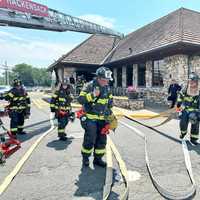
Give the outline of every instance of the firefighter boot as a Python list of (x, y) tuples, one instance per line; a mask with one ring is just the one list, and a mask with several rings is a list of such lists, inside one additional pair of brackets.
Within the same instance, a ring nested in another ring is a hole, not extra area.
[(82, 162), (83, 166), (88, 167), (89, 165), (89, 158), (85, 156), (83, 156), (83, 158)]
[(21, 135), (25, 135), (28, 134), (24, 131), (18, 131), (17, 135), (18, 134)]
[(198, 140), (192, 139), (190, 139), (190, 143), (195, 146), (199, 144), (197, 141)]
[(107, 166), (106, 162), (103, 161), (102, 158), (99, 158), (95, 157), (93, 163), (95, 165), (105, 168)]

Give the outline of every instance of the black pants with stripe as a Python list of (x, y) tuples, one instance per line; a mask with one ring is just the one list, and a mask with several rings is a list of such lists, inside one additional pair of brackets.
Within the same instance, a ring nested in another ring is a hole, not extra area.
[(9, 115), (11, 119), (10, 124), (10, 129), (12, 134), (15, 135), (18, 133), (22, 132), (23, 131), (24, 121), (24, 112), (11, 111), (10, 115)]
[(83, 127), (85, 130), (84, 138), (81, 152), (83, 156), (89, 157), (92, 153), (94, 153), (94, 157), (99, 158), (101, 158), (105, 153), (106, 148), (107, 136), (101, 134), (101, 130), (106, 124), (106, 122), (102, 120), (93, 120), (87, 119)]
[[(188, 112), (184, 110), (183, 112), (182, 110), (182, 113), (180, 121), (180, 127), (181, 133), (182, 135), (186, 135), (187, 133), (188, 126), (189, 122), (189, 112)], [(199, 120), (197, 123), (193, 124), (191, 124), (190, 138), (193, 140), (198, 140), (199, 132)]]

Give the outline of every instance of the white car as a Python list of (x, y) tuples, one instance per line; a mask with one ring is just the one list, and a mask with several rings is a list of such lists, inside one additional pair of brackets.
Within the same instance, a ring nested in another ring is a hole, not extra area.
[(9, 91), (11, 88), (9, 85), (0, 85), (0, 94), (2, 94)]

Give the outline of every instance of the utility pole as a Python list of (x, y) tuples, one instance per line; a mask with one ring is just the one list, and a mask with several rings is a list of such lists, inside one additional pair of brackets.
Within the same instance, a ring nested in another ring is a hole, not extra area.
[(6, 85), (9, 85), (9, 73), (8, 68), (7, 61), (5, 61), (5, 75)]
[(7, 63), (7, 61), (5, 61), (5, 64), (0, 65), (0, 69), (6, 70), (5, 71), (5, 84), (8, 85), (9, 85), (10, 81), (9, 78), (10, 80), (9, 71), (11, 70), (12, 66), (8, 66)]

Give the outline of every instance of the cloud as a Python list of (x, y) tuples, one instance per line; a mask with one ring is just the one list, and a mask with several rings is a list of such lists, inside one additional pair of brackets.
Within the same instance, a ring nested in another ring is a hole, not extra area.
[(9, 65), (13, 65), (24, 62), (28, 64), (30, 64), (37, 67), (46, 67), (52, 63), (62, 55), (65, 54), (75, 47), (78, 44), (68, 43), (51, 42), (49, 41), (37, 40), (31, 39), (33, 40), (27, 40), (10, 33), (0, 31), (0, 64), (1, 64), (5, 61), (7, 61)]
[(110, 18), (98, 15), (91, 14), (87, 14), (85, 15), (79, 16), (79, 18), (95, 23), (106, 27), (109, 28), (114, 28), (115, 20), (114, 18)]

